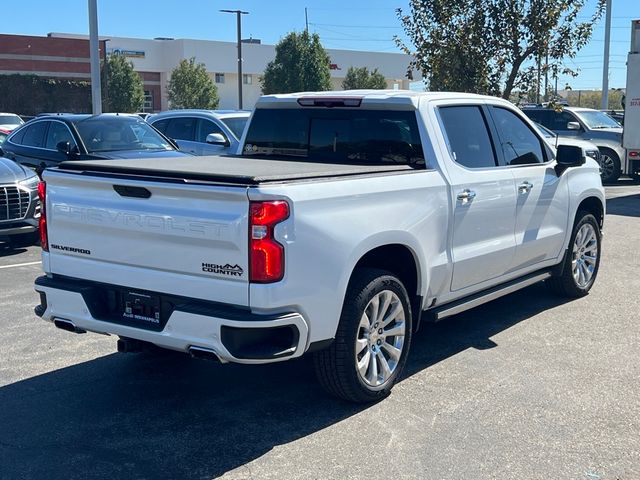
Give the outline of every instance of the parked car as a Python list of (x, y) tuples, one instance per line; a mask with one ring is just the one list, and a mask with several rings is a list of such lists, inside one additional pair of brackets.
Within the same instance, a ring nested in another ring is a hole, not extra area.
[(608, 115), (600, 111), (586, 108), (566, 107), (559, 111), (547, 108), (537, 107), (533, 108), (522, 108), (523, 112), (530, 118), (563, 137), (574, 137), (590, 141), (597, 145), (601, 153), (602, 180), (607, 183), (616, 181), (622, 173), (630, 173), (627, 163), (625, 150), (622, 146), (622, 126)]
[(245, 127), (250, 116), (250, 112), (234, 110), (174, 110), (152, 115), (146, 120), (168, 137), (176, 141), (182, 150), (197, 155), (212, 155), (236, 152)]
[(0, 145), (2, 145), (10, 133), (24, 123), (23, 119), (19, 116), (15, 114), (7, 113), (0, 113)]
[(5, 156), (21, 164), (34, 169), (40, 169), (54, 166), (64, 160), (134, 158), (180, 157), (189, 155), (179, 151), (177, 145), (135, 115), (103, 114), (99, 115), (77, 114), (63, 114), (37, 117), (20, 127), (10, 135), (2, 146)]
[(563, 145), (576, 146), (582, 149), (584, 155), (597, 161), (600, 166), (601, 160), (601, 155), (597, 145), (591, 142), (573, 137), (568, 137), (560, 136), (547, 128), (535, 122), (533, 123), (543, 137), (551, 147), (555, 148), (559, 145)]
[(572, 298), (587, 295), (598, 274), (605, 200), (598, 164), (575, 146), (550, 147), (523, 113), (506, 100), (472, 94), (379, 90), (293, 94), (261, 97), (244, 136), (242, 155), (184, 159), (69, 162), (44, 172), (45, 222), (42, 263), (46, 274), (35, 281), (41, 299), (35, 313), (62, 329), (79, 333), (87, 331), (118, 335), (120, 351), (136, 351), (149, 344), (219, 361), (255, 364), (283, 361), (314, 351), (318, 379), (330, 393), (352, 401), (374, 401), (386, 396), (401, 375), (419, 321), (438, 321), (544, 279), (553, 291)]
[(40, 214), (40, 205), (37, 192), (37, 187), (39, 180), (38, 176), (30, 169), (23, 167), (8, 159), (0, 157), (0, 237), (8, 238), (16, 245), (34, 244), (37, 240), (37, 233)]
[(624, 127), (624, 110), (601, 110), (615, 120), (617, 122)]

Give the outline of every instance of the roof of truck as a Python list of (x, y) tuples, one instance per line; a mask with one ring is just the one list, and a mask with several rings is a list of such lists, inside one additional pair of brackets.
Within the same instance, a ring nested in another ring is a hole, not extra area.
[(435, 100), (442, 100), (459, 98), (480, 100), (485, 99), (497, 100), (496, 97), (460, 92), (423, 92), (408, 90), (372, 90), (367, 90), (326, 91), (316, 92), (304, 92), (285, 94), (280, 94), (266, 95), (261, 97), (256, 104), (256, 109), (267, 105), (292, 103), (296, 103), (301, 99), (339, 99), (354, 98), (361, 99), (364, 104), (378, 104), (382, 102), (392, 104), (410, 104), (416, 107), (420, 99)]

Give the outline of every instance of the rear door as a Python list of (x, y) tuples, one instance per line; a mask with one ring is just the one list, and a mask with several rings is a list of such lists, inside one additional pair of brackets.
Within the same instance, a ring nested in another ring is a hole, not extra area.
[(515, 231), (516, 250), (510, 270), (519, 270), (559, 256), (563, 246), (568, 224), (569, 205), (567, 175), (558, 176), (554, 168), (552, 153), (544, 142), (516, 111), (502, 106), (491, 106), (490, 110), (497, 134), (498, 151), (501, 164), (508, 168), (514, 176), (517, 197)]
[(47, 181), (47, 205), (50, 269), (55, 274), (163, 293), (248, 306), (248, 236), (247, 229), (248, 199), (245, 187), (237, 187), (109, 179), (111, 178), (46, 171), (43, 178)]
[(449, 105), (437, 108), (449, 154), (446, 166), (451, 185), (451, 200), (454, 211), (452, 239), (453, 271), (451, 287), (452, 291), (461, 290), (504, 275), (511, 265), (515, 251), (515, 238), (514, 234), (516, 199), (513, 176), (508, 169), (500, 168), (490, 135), (488, 114), (484, 106), (467, 104)]

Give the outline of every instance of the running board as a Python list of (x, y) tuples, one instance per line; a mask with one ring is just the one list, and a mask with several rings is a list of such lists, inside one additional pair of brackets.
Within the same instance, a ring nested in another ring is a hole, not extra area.
[(551, 271), (535, 272), (523, 277), (461, 299), (429, 310), (431, 314), (427, 317), (432, 322), (436, 322), (446, 318), (460, 313), (496, 299), (551, 277)]

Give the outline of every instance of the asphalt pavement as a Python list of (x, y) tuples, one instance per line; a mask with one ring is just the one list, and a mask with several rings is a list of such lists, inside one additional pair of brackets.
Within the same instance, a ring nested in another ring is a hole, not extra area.
[(404, 378), (388, 398), (372, 406), (353, 405), (329, 398), (317, 385), (309, 359), (266, 366), (219, 365), (178, 354), (117, 354), (115, 338), (91, 334), (78, 335), (59, 330), (32, 314), (36, 299), (32, 281), (40, 272), (38, 248), (12, 249), (0, 242), (0, 479), (268, 479), (531, 479), (638, 480), (640, 474), (640, 326), (638, 319), (640, 283), (640, 186), (623, 182), (607, 189), (608, 205), (601, 268), (596, 284), (588, 297), (570, 302), (550, 294), (543, 285), (536, 285), (435, 325), (426, 325), (415, 337)]

